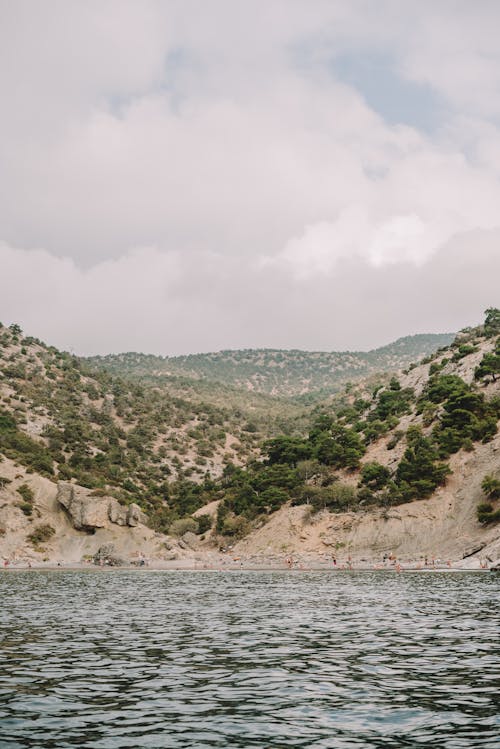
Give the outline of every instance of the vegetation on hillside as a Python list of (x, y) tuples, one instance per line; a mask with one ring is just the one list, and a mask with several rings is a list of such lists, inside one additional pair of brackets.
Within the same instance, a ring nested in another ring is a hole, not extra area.
[[(153, 527), (179, 536), (188, 531), (204, 534), (212, 527), (209, 515), (193, 518), (192, 514), (213, 500), (219, 500), (215, 529), (222, 543), (242, 536), (287, 502), (309, 505), (312, 511), (357, 511), (376, 506), (386, 507), (431, 496), (448, 479), (450, 455), (462, 449), (473, 450), (478, 442), (488, 442), (496, 434), (500, 415), (500, 398), (495, 394), (500, 350), (500, 312), (493, 308), (487, 311), (484, 326), (462, 332), (450, 347), (425, 356), (427, 380), (418, 390), (412, 386), (410, 365), (404, 378), (387, 376), (346, 385), (344, 391), (306, 408), (288, 399), (239, 389), (232, 385), (154, 373), (153, 369), (138, 382), (136, 369), (121, 368), (123, 378), (88, 363), (31, 338), (24, 338), (19, 326), (0, 327), (0, 453), (53, 480), (73, 480), (99, 494), (110, 494), (125, 504), (136, 502), (147, 512)], [(478, 517), (481, 523), (497, 522), (495, 483), (483, 488), (486, 500)], [(29, 485), (17, 489), (21, 496), (20, 509), (27, 514), (33, 509)], [(466, 382), (460, 375), (470, 358), (475, 357), (474, 382)], [(273, 352), (275, 369), (283, 371), (291, 362), (280, 363)], [(298, 356), (304, 352), (280, 352)], [(376, 447), (377, 459), (370, 457)]]
[(311, 352), (296, 350), (251, 349), (173, 357), (162, 357), (131, 352), (122, 354), (92, 357), (86, 360), (92, 369), (105, 370), (117, 375), (150, 383), (165, 383), (168, 377), (170, 386), (198, 388), (200, 383), (204, 383), (207, 389), (206, 396), (226, 387), (247, 393), (278, 395), (290, 397), (302, 396), (303, 402), (310, 402), (312, 396), (317, 400), (333, 392), (339, 391), (345, 382), (358, 380), (373, 373), (392, 372), (405, 367), (424, 356), (434, 353), (438, 348), (450, 344), (454, 336), (450, 334), (423, 334), (402, 338), (386, 346), (367, 352)]
[(300, 409), (263, 396), (236, 405), (226, 398), (219, 405), (196, 398), (189, 400), (177, 396), (169, 387), (159, 388), (129, 382), (105, 372), (89, 372), (85, 363), (73, 356), (23, 335), (18, 325), (0, 328), (0, 453), (24, 465), (31, 471), (55, 480), (73, 480), (85, 487), (110, 493), (124, 503), (137, 502), (146, 510), (157, 527), (165, 529), (175, 517), (191, 512), (203, 503), (212, 487), (210, 476), (217, 476), (227, 462), (242, 463), (257, 453), (260, 442), (276, 433), (292, 430), (300, 423)]
[(500, 508), (497, 501), (500, 500), (500, 479), (490, 475), (486, 475), (483, 479), (481, 487), (486, 499), (486, 501), (480, 503), (477, 509), (477, 514), (479, 522), (485, 525), (495, 523), (500, 521)]

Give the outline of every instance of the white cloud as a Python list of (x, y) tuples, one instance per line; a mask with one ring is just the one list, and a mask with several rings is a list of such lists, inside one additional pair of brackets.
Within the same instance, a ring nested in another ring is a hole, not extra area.
[(334, 274), (327, 272), (297, 280), (281, 266), (257, 266), (251, 258), (235, 259), (226, 255), (182, 255), (151, 248), (138, 248), (119, 259), (102, 262), (89, 269), (80, 268), (71, 259), (57, 257), (43, 250), (27, 251), (0, 244), (0, 298), (8, 316), (3, 315), (2, 323), (19, 322), (26, 331), (63, 348), (83, 354), (130, 350), (172, 354), (246, 347), (275, 347), (332, 350), (339, 349), (368, 348), (412, 332), (454, 330), (480, 321), (485, 307), (498, 303), (498, 279), (500, 275), (500, 230), (471, 232), (456, 236), (419, 267), (405, 261), (376, 266), (366, 257), (347, 255), (338, 261)]
[[(27, 329), (43, 318), (43, 330), (82, 350), (137, 348), (170, 351), (246, 345), (276, 345), (287, 338), (268, 319), (294, 322), (298, 345), (306, 347), (321, 343), (314, 330), (324, 316), (343, 311), (313, 295), (307, 307), (302, 301), (314, 284), (347, 282), (346, 268), (360, 267), (363, 276), (384, 286), (384, 278), (420, 277), (461, 234), (472, 258), (477, 250), (471, 240), (500, 226), (500, 135), (497, 119), (500, 56), (495, 39), (500, 13), (495, 3), (419, 3), (416, 7), (394, 3), (275, 0), (254, 4), (239, 0), (167, 2), (143, 0), (0, 2), (0, 82), (3, 91), (0, 124), (0, 203), (1, 277), (0, 318), (21, 320)], [(334, 77), (330, 60), (347, 50), (351, 54), (385, 53), (403, 79), (429, 84), (440, 98), (443, 125), (434, 134), (422, 133), (415, 127), (390, 125), (366, 104), (362, 94)], [(304, 316), (275, 316), (272, 300), (287, 294)], [(478, 274), (476, 294), (490, 295), (489, 273)], [(30, 293), (14, 294), (31, 278)], [(368, 306), (371, 296), (365, 293), (358, 304)], [(244, 302), (250, 309), (234, 311)], [(251, 310), (257, 300), (262, 312)]]

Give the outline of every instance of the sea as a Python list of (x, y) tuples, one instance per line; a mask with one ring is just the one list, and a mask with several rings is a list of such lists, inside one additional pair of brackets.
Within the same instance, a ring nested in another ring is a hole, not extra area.
[(500, 575), (490, 572), (301, 571), (170, 571), (97, 569), (93, 570), (14, 570), (0, 571), (0, 749), (84, 749), (166, 748), (381, 749), (429, 747), (433, 749), (498, 749), (500, 745)]

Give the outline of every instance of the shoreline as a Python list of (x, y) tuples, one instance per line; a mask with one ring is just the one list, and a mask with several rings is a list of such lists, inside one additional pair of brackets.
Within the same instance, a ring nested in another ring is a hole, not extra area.
[(19, 563), (1, 567), (0, 571), (6, 572), (45, 571), (57, 572), (78, 571), (104, 572), (113, 571), (161, 572), (287, 572), (291, 573), (314, 572), (346, 573), (359, 572), (389, 572), (399, 574), (403, 572), (426, 573), (455, 573), (470, 572), (477, 573), (494, 571), (488, 566), (457, 566), (439, 565), (427, 567), (403, 563), (398, 566), (391, 565), (387, 566), (362, 564), (349, 566), (331, 566), (315, 564), (307, 565), (303, 564), (292, 567), (270, 563), (237, 565), (233, 564), (193, 564), (151, 563), (140, 566), (131, 564), (117, 565), (100, 565), (80, 563), (60, 563), (49, 562), (31, 564)]

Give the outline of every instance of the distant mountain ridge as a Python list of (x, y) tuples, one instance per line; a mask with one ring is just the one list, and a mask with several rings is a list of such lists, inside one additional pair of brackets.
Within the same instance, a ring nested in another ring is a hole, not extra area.
[(169, 357), (165, 357), (132, 352), (90, 357), (85, 360), (93, 369), (102, 369), (121, 376), (142, 379), (169, 377), (181, 377), (215, 382), (264, 394), (290, 397), (315, 393), (325, 394), (336, 391), (346, 382), (359, 379), (371, 374), (402, 369), (419, 359), (434, 353), (437, 349), (450, 345), (456, 334), (444, 333), (440, 334), (419, 334), (403, 337), (389, 344), (367, 352), (311, 352), (294, 349), (290, 350), (269, 349), (224, 350), (219, 352)]

